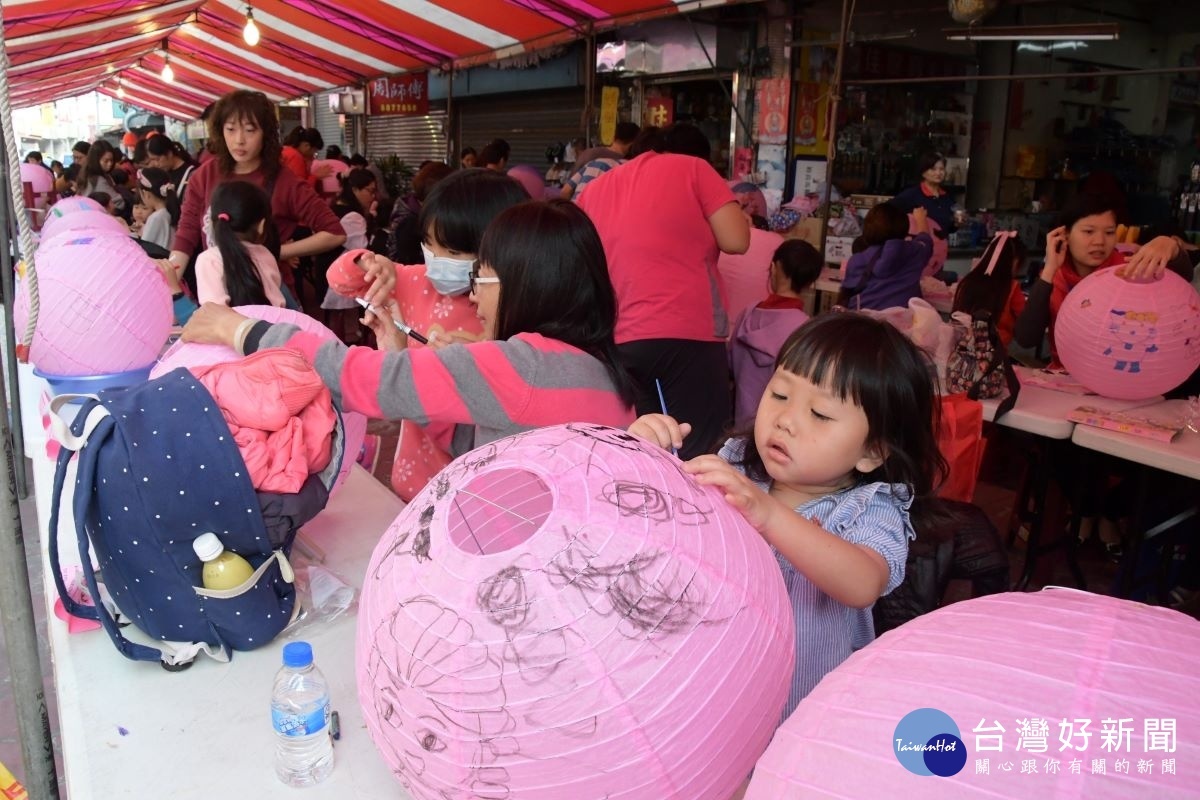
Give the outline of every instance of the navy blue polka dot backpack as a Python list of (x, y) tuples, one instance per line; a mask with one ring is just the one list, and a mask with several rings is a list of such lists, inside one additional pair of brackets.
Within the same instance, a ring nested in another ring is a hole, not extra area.
[[(208, 390), (182, 367), (139, 386), (100, 392), (98, 397), (85, 399), (69, 429), (56, 434), (63, 446), (58, 457), (52, 495), (48, 542), (54, 580), (65, 609), (74, 615), (99, 621), (120, 652), (132, 660), (161, 661), (167, 669), (188, 666), (199, 651), (226, 661), (234, 650), (249, 650), (266, 644), (290, 623), (298, 606), (289, 556), (296, 530), (323, 507), (340, 468), (344, 438), (339, 416), (331, 464), (321, 473), (311, 476), (300, 493), (307, 502), (280, 504), (280, 496), (256, 492), (230, 429)], [(82, 570), (95, 606), (77, 604), (67, 594), (59, 562), (57, 529), (63, 489), (76, 451), (75, 486), (70, 498), (81, 565), (90, 565), (92, 552), (99, 570)], [(250, 579), (236, 589), (213, 591), (202, 588), (202, 563), (193, 550), (193, 540), (204, 532), (215, 532), (226, 548), (243, 556), (256, 570)], [(101, 601), (107, 594), (117, 614)], [(121, 623), (129, 623), (146, 635), (139, 635)], [(263, 517), (269, 507), (275, 516)]]

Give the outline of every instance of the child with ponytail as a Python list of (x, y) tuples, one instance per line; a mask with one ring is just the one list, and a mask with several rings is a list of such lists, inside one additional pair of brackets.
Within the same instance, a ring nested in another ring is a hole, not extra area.
[(220, 184), (211, 194), (211, 221), (214, 245), (203, 252), (196, 261), (197, 300), (201, 305), (210, 302), (231, 306), (268, 304), (283, 308), (286, 303), (281, 287), (281, 277), (276, 256), (263, 243), (271, 204), (265, 192), (253, 184), (243, 181), (229, 181)]
[(147, 209), (147, 216), (142, 226), (140, 238), (144, 241), (152, 243), (164, 249), (169, 249), (180, 217), (180, 206), (173, 183), (165, 170), (150, 167), (137, 171), (137, 186), (141, 205)]

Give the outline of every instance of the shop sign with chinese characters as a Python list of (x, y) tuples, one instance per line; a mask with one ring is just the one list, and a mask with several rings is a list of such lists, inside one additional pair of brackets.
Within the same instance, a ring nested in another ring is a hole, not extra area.
[(369, 83), (369, 113), (373, 116), (396, 115), (427, 115), (429, 110), (428, 89), (428, 72), (415, 72), (380, 78)]

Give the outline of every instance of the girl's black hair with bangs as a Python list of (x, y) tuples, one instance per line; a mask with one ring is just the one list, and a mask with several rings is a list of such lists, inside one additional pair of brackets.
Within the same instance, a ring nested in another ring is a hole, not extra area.
[(435, 241), (445, 248), (464, 254), (478, 254), (484, 232), (492, 221), (500, 212), (530, 199), (524, 188), (514, 179), (498, 172), (483, 168), (457, 170), (436, 183), (420, 209), (419, 226), (426, 245)]
[[(845, 312), (819, 315), (798, 328), (783, 344), (775, 365), (829, 390), (863, 409), (869, 423), (867, 444), (885, 454), (882, 465), (870, 473), (857, 475), (857, 485), (879, 481), (908, 485), (917, 499), (930, 496), (947, 475), (947, 467), (936, 442), (940, 411), (932, 365), (927, 355), (891, 324), (859, 313)], [(745, 437), (745, 451), (740, 464), (751, 479), (762, 482), (770, 480), (752, 433)]]

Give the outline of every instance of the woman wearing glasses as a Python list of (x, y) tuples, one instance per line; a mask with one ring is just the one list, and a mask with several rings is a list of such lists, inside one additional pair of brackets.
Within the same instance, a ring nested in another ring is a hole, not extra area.
[[(414, 189), (423, 188), (425, 197), (416, 221), (422, 260), (414, 264), (394, 264), (388, 259), (361, 249), (350, 250), (335, 261), (326, 274), (330, 288), (344, 297), (366, 297), (372, 288), (371, 275), (395, 275), (391, 314), (436, 345), (479, 341), (484, 331), (469, 296), (469, 279), (485, 229), (499, 213), (529, 199), (527, 193), (515, 180), (489, 169), (468, 169), (453, 173), (441, 164), (424, 167), (414, 180)], [(406, 420), (399, 423), (394, 457), (390, 452), (390, 439), (381, 441), (381, 463), (391, 465), (389, 480), (394, 492), (407, 502), (449, 461), (455, 425), (447, 423), (419, 424)], [(447, 170), (440, 178), (436, 173), (439, 166)], [(431, 181), (431, 186), (420, 186), (422, 181)]]
[(249, 319), (226, 307), (206, 304), (194, 315), (182, 335), (186, 341), (225, 344), (244, 354), (266, 347), (286, 346), (307, 356), (345, 409), (375, 417), (458, 424), (450, 453), (455, 456), (480, 445), (527, 429), (569, 422), (590, 422), (624, 428), (633, 421), (633, 384), (618, 362), (614, 337), (616, 303), (600, 238), (587, 216), (569, 201), (524, 202), (499, 214), (484, 234), (469, 282), (470, 297), (483, 328), (484, 341), (408, 350), (393, 322), (368, 313), (364, 320), (376, 333), (381, 350), (324, 343), (292, 326)]

